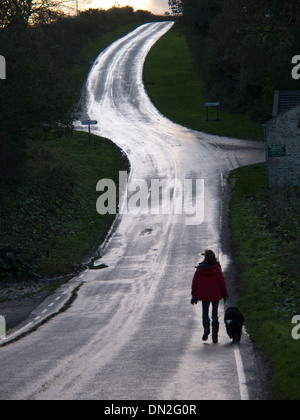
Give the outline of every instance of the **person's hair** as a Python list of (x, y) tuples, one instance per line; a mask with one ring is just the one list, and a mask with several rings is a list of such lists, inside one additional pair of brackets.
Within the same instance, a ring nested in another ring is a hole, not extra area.
[(217, 262), (216, 256), (214, 252), (211, 250), (206, 250), (204, 254), (204, 263), (211, 265), (216, 264)]

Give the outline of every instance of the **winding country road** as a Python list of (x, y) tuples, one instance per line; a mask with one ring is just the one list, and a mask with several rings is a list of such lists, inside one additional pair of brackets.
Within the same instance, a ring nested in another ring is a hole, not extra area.
[[(199, 253), (208, 247), (216, 251), (229, 278), (230, 258), (224, 251), (219, 230), (223, 222), (222, 199), (225, 175), (235, 167), (264, 161), (264, 150), (260, 143), (218, 137), (193, 131), (175, 124), (168, 120), (157, 111), (146, 94), (142, 78), (144, 60), (151, 47), (173, 24), (168, 22), (146, 24), (110, 46), (97, 59), (87, 80), (85, 117), (98, 121), (94, 133), (110, 138), (124, 150), (131, 163), (129, 191), (134, 192), (137, 180), (142, 180), (149, 186), (148, 195), (152, 195), (151, 180), (168, 180), (173, 198), (167, 214), (159, 214), (157, 201), (147, 214), (127, 212), (121, 207), (122, 214), (117, 220), (112, 233), (103, 248), (103, 256), (100, 262), (109, 266), (102, 270), (87, 270), (72, 282), (81, 286), (71, 307), (20, 340), (0, 349), (0, 399), (75, 399), (146, 400), (259, 399), (263, 393), (256, 357), (247, 334), (243, 335), (240, 347), (231, 346), (222, 324), (218, 346), (201, 341), (201, 308), (190, 304), (190, 288), (195, 265), (199, 260)], [(176, 195), (176, 185), (184, 185), (186, 179), (201, 181), (193, 196), (185, 198), (190, 206), (199, 199), (199, 211), (195, 215), (177, 211), (182, 198), (180, 194)], [(229, 290), (235, 287), (229, 283)]]

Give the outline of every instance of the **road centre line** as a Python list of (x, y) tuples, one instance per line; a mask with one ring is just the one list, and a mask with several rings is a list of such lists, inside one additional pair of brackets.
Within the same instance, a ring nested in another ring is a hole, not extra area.
[(221, 182), (222, 194), (224, 194), (225, 187), (224, 176), (223, 172), (221, 172)]

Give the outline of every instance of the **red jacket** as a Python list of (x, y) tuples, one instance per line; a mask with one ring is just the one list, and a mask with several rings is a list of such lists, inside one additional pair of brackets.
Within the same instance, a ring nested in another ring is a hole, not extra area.
[(228, 294), (225, 279), (219, 262), (212, 266), (209, 266), (202, 263), (197, 268), (193, 279), (192, 288), (192, 295), (195, 299), (199, 300), (212, 302), (213, 301), (219, 301), (223, 298), (228, 298)]

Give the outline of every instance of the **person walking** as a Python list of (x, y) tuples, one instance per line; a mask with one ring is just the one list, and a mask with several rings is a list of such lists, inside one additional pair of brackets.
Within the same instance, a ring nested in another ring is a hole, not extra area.
[(191, 303), (196, 305), (198, 301), (202, 301), (202, 311), (204, 334), (202, 338), (203, 341), (207, 341), (210, 331), (210, 324), (209, 311), (210, 303), (212, 303), (212, 337), (213, 343), (218, 343), (219, 324), (218, 313), (219, 302), (222, 298), (226, 302), (228, 295), (225, 278), (224, 277), (220, 263), (217, 260), (215, 254), (212, 250), (206, 250), (204, 254), (204, 261), (197, 266), (196, 269), (192, 284), (192, 296)]

